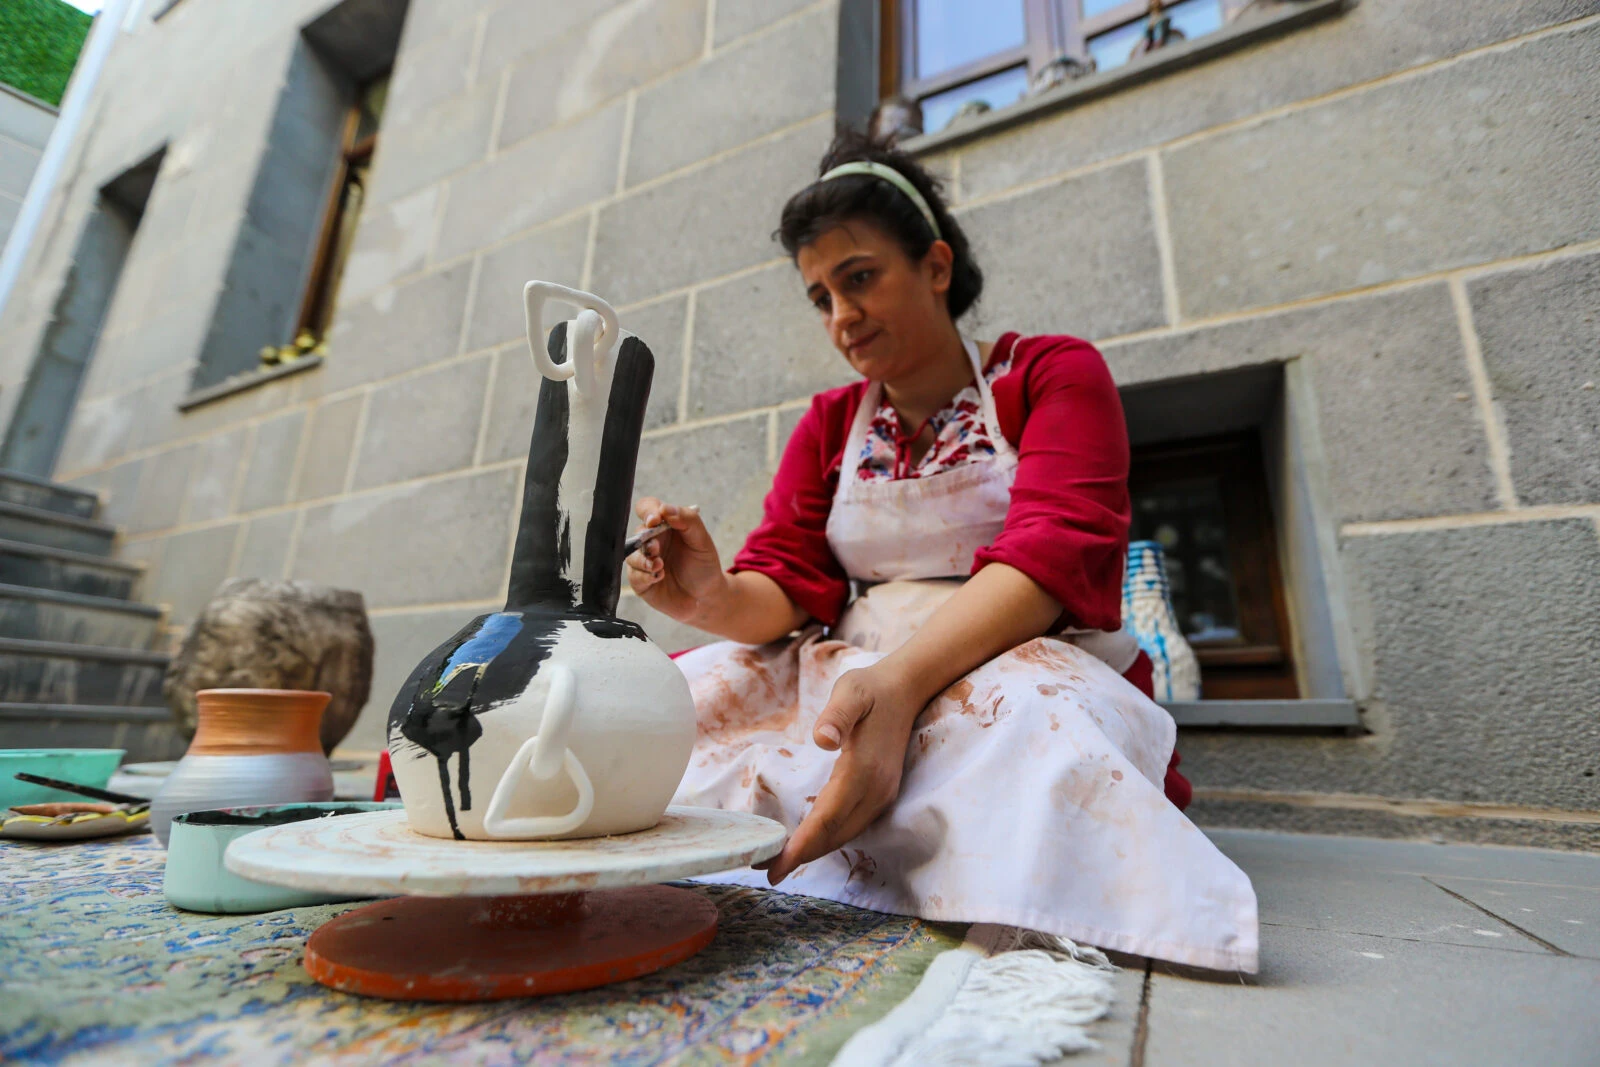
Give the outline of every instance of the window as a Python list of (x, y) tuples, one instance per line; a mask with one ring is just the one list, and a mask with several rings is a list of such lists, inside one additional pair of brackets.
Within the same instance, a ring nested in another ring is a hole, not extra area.
[(1202, 439), (1135, 448), (1129, 482), (1133, 501), (1132, 540), (1155, 540), (1165, 548), (1171, 596), (1180, 627), (1195, 650), (1202, 669), (1202, 696), (1207, 699), (1294, 699), (1298, 694), (1273, 518), (1258, 432), (1252, 431)]
[(316, 350), (325, 338), (361, 210), (389, 82), (387, 73), (361, 87), (345, 121), (339, 162), (296, 328), (295, 350)]
[(967, 114), (1005, 107), (1071, 77), (1118, 68), (1145, 52), (1213, 33), (1237, 15), (1252, 0), (882, 0), (882, 48), (880, 82), (887, 96), (896, 96), (920, 107), (920, 123), (913, 117), (909, 125), (917, 132), (934, 133)]

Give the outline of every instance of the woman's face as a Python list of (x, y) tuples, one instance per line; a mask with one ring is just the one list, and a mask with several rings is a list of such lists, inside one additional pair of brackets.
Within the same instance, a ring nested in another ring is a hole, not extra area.
[(946, 302), (951, 279), (952, 252), (948, 244), (937, 240), (920, 262), (912, 260), (893, 237), (872, 222), (857, 220), (832, 228), (798, 251), (796, 259), (809, 298), (821, 314), (833, 344), (861, 375), (877, 381), (891, 382), (916, 373), (952, 329)]

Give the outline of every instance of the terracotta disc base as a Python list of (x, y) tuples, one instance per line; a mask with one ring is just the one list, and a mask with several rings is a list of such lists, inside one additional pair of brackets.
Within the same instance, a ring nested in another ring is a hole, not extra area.
[(637, 977), (690, 958), (710, 943), (716, 932), (717, 910), (706, 898), (685, 889), (654, 885), (583, 893), (528, 896), (428, 898), (404, 897), (380, 901), (349, 912), (319, 927), (309, 939), (304, 962), (308, 972), (320, 983), (341, 991), (394, 1000), (481, 1001), (581, 990)]

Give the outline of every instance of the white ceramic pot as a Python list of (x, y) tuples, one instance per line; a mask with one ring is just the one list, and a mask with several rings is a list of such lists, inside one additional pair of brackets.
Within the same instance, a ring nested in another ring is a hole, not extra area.
[(198, 726), (188, 750), (167, 777), (151, 803), (150, 827), (164, 846), (168, 843), (169, 824), (176, 814), (226, 807), (332, 800), (335, 792), (331, 769), (320, 743), (320, 719), (332, 696), (325, 692), (258, 689), (214, 689), (198, 692)]
[[(688, 764), (695, 737), (695, 707), (684, 675), (636, 624), (616, 617), (635, 466), (654, 360), (644, 342), (620, 330), (614, 311), (597, 297), (534, 281), (525, 290), (530, 349), (544, 379), (534, 425), (507, 608), (475, 620), (419, 663), (390, 708), (389, 752), (410, 828), (424, 835), (478, 840), (586, 837), (646, 830), (658, 823)], [(552, 296), (585, 308), (576, 321), (555, 327), (546, 353), (539, 340), (542, 305)]]

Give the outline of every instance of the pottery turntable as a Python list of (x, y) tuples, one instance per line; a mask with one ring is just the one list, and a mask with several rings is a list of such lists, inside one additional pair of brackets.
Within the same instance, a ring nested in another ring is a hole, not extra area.
[[(616, 616), (637, 454), (655, 361), (646, 344), (621, 330), (615, 312), (597, 296), (532, 281), (523, 291), (530, 348), (541, 381), (506, 608), (474, 620), (422, 660), (397, 695), (389, 716), (388, 748), (405, 807), (289, 824), (246, 834), (227, 848), (227, 869), (255, 881), (299, 889), (388, 898), (345, 913), (313, 932), (304, 961), (314, 979), (334, 989), (392, 999), (482, 1000), (570, 991), (629, 979), (689, 958), (715, 935), (717, 911), (703, 896), (661, 882), (742, 867), (777, 855), (786, 836), (780, 823), (748, 813), (667, 806), (687, 766), (695, 738), (694, 705), (683, 675), (637, 624)], [(558, 324), (541, 345), (543, 304), (551, 298), (581, 308), (576, 320)]]

